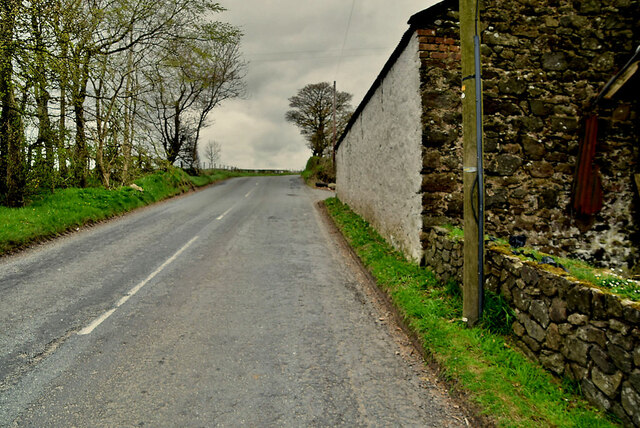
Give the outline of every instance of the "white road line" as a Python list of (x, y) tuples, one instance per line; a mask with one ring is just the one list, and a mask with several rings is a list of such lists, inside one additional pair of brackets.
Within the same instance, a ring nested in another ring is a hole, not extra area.
[(217, 216), (216, 220), (222, 220), (233, 208), (233, 206), (231, 207), (218, 217)]
[(83, 329), (78, 332), (78, 335), (87, 335), (89, 334), (104, 321), (113, 314), (116, 310), (116, 308), (113, 308), (103, 314)]
[[(255, 189), (256, 188), (252, 189), (246, 194), (245, 193), (245, 198), (247, 198)], [(259, 184), (259, 182), (257, 182), (256, 181), (255, 186), (258, 186)]]
[(134, 287), (116, 303), (116, 307), (107, 311), (83, 329), (76, 334), (80, 335), (88, 335), (97, 327), (114, 313), (118, 307), (120, 307), (165, 268), (171, 263), (183, 252), (196, 241), (200, 237), (195, 236), (172, 256), (168, 259), (158, 268), (145, 279)]

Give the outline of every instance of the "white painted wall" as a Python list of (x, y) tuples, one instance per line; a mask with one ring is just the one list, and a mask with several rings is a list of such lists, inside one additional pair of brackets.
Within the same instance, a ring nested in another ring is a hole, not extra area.
[(421, 170), (422, 164), (422, 137), (421, 124), (422, 106), (420, 94), (420, 64), (417, 35), (415, 33), (409, 43), (363, 110), (342, 142), (336, 155), (337, 173), (337, 194), (340, 200), (345, 203), (374, 226), (379, 233), (411, 259), (419, 261), (423, 255), (420, 237), (422, 226)]

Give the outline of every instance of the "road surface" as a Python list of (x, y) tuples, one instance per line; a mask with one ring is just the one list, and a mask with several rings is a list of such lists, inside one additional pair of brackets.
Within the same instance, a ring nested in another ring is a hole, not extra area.
[(434, 385), (402, 337), (373, 300), (353, 262), (342, 252), (314, 203), (331, 193), (308, 189), (297, 176), (234, 179), (78, 232), (0, 261), (0, 426), (66, 427), (161, 426), (466, 426), (463, 413), (439, 386)]

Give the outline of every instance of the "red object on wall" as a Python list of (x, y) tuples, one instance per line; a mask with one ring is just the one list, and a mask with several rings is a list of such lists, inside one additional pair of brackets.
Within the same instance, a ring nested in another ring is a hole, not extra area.
[(573, 207), (578, 215), (592, 215), (600, 211), (603, 205), (603, 199), (602, 184), (598, 166), (594, 162), (597, 142), (598, 120), (597, 114), (586, 118), (585, 134), (579, 148), (578, 162), (573, 189)]

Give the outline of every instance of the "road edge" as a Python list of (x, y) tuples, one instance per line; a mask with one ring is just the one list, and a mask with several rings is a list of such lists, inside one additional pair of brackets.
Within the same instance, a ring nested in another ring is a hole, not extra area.
[(419, 355), (423, 363), (435, 377), (435, 384), (446, 389), (449, 395), (467, 416), (467, 421), (468, 426), (494, 427), (495, 423), (483, 414), (480, 407), (470, 402), (466, 393), (461, 389), (456, 381), (446, 379), (442, 367), (428, 354), (424, 341), (408, 324), (398, 308), (393, 302), (390, 295), (378, 285), (376, 280), (353, 249), (329, 213), (323, 201), (318, 201), (315, 205), (321, 217), (328, 228), (331, 235), (336, 237), (336, 242), (349, 257), (362, 275), (364, 284), (377, 298), (379, 302), (390, 315), (392, 321), (406, 336), (415, 352)]

